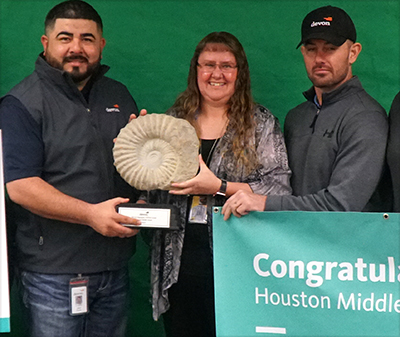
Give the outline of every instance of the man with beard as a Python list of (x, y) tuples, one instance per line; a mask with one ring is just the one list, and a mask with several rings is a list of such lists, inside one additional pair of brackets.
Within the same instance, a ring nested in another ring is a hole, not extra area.
[(302, 28), (301, 50), (304, 60), (307, 74), (314, 86), (303, 94), (307, 100), (290, 111), (285, 120), (284, 131), (290, 167), (292, 171), (291, 183), (294, 195), (276, 196), (263, 196), (240, 190), (225, 203), (222, 212), (227, 220), (232, 213), (239, 217), (251, 211), (297, 210), (306, 211), (361, 211), (388, 210), (376, 192), (377, 188), (384, 170), (386, 141), (388, 128), (386, 114), (383, 108), (370, 96), (366, 93), (357, 77), (352, 75), (352, 65), (356, 60), (361, 50), (361, 45), (356, 42), (356, 32), (354, 24), (346, 12), (337, 7), (325, 6), (310, 12), (303, 21)]
[(137, 220), (118, 214), (114, 206), (136, 198), (136, 192), (121, 179), (114, 168), (112, 154), (113, 140), (137, 110), (136, 103), (124, 85), (104, 76), (109, 67), (100, 64), (105, 41), (102, 35), (102, 20), (94, 8), (85, 2), (73, 0), (60, 3), (50, 10), (45, 21), (45, 34), (41, 39), (44, 51), (37, 59), (34, 72), (15, 87), (1, 99), (0, 108), (1, 126), (3, 130), (5, 179), (9, 196), (13, 203), (13, 219), (17, 226), (16, 240), (18, 249), (18, 262), (25, 306), (28, 311), (30, 336), (124, 336), (128, 282), (127, 264), (134, 251), (136, 231), (121, 224), (140, 224)]

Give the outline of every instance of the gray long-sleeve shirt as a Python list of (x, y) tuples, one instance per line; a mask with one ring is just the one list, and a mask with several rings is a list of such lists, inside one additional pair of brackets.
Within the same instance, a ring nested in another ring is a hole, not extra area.
[(285, 121), (285, 137), (290, 167), (292, 171), (291, 183), (294, 195), (268, 196), (264, 210), (340, 211), (367, 211), (372, 209), (368, 204), (379, 183), (384, 168), (388, 126), (386, 114), (383, 108), (370, 96), (366, 93), (357, 77), (354, 77), (330, 93), (323, 94), (323, 105), (319, 108), (314, 102), (315, 92), (313, 88), (303, 94), (308, 100), (289, 112)]

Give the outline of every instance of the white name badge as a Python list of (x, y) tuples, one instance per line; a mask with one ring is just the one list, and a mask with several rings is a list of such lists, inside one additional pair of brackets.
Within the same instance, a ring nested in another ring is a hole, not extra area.
[(79, 277), (70, 280), (70, 316), (80, 315), (88, 313), (88, 285), (89, 279), (86, 277)]

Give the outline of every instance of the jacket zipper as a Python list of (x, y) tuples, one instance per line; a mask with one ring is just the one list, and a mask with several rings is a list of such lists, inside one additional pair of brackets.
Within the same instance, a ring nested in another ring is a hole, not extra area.
[(312, 133), (314, 133), (315, 129), (316, 122), (319, 115), (320, 109), (321, 108), (318, 108), (315, 115), (313, 120), (310, 126), (311, 129), (312, 127)]

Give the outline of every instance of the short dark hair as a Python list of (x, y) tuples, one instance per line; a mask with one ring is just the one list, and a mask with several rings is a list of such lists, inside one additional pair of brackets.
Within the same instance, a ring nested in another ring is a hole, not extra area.
[(53, 28), (55, 24), (56, 19), (84, 19), (91, 20), (96, 22), (98, 27), (101, 32), (103, 31), (103, 25), (101, 17), (98, 13), (91, 5), (84, 1), (78, 0), (68, 0), (58, 4), (50, 10), (45, 19), (45, 31), (47, 34), (47, 30)]

